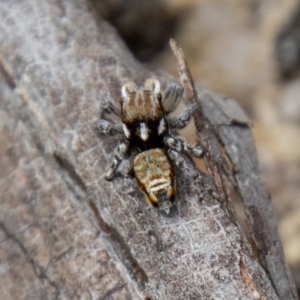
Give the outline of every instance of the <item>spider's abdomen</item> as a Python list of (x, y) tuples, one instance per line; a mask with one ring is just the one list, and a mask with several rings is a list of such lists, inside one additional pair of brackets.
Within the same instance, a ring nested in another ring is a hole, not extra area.
[(145, 151), (137, 155), (134, 160), (133, 167), (134, 175), (139, 185), (153, 205), (160, 205), (160, 196), (162, 195), (164, 199), (173, 200), (175, 195), (174, 176), (173, 169), (170, 161), (164, 150), (159, 148), (158, 148)]

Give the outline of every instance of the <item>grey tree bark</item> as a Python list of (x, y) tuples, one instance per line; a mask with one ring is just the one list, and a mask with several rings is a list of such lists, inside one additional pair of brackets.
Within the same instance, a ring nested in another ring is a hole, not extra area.
[[(198, 89), (198, 98), (189, 78), (185, 79), (184, 63), (177, 56), (182, 83), (185, 87), (187, 101), (200, 101), (195, 121), (200, 138), (209, 150), (206, 159), (208, 174), (199, 171), (188, 157), (184, 157), (184, 167), (175, 167), (177, 182), (176, 213), (169, 217), (163, 215), (149, 204), (133, 179), (120, 177), (109, 183), (104, 180), (104, 173), (112, 159), (112, 152), (117, 143), (117, 139), (99, 136), (95, 128), (99, 116), (101, 99), (108, 95), (118, 100), (121, 85), (131, 80), (142, 80), (149, 77), (157, 77), (165, 87), (175, 79), (160, 72), (151, 72), (136, 62), (114, 30), (97, 16), (88, 0), (60, 1), (16, 0), (0, 0), (0, 7), (0, 196), (0, 299), (250, 299), (297, 299), (294, 285), (285, 262), (270, 201), (261, 176), (247, 118), (235, 103), (212, 92)], [(230, 182), (237, 190), (243, 203), (249, 221), (255, 252), (251, 247), (239, 225), (225, 187)], [(231, 164), (226, 163), (220, 148), (220, 143)]]

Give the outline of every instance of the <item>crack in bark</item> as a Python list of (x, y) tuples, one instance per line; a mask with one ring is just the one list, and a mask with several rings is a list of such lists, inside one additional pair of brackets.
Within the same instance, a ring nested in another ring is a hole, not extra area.
[(115, 293), (119, 291), (124, 288), (124, 286), (128, 285), (127, 284), (123, 284), (119, 286), (117, 286), (108, 291), (105, 295), (100, 297), (99, 299), (98, 297), (98, 300), (102, 300), (111, 299), (111, 296)]
[(78, 197), (86, 203), (93, 215), (95, 220), (102, 232), (106, 234), (116, 254), (119, 256), (120, 260), (128, 271), (130, 276), (134, 279), (142, 290), (144, 290), (144, 283), (148, 281), (148, 277), (144, 270), (140, 266), (136, 259), (132, 255), (129, 247), (126, 243), (124, 239), (116, 229), (105, 222), (100, 213), (99, 210), (93, 201), (89, 198), (87, 189), (85, 184), (83, 180), (77, 172), (71, 162), (58, 152), (54, 152), (53, 156), (58, 162), (60, 167), (65, 170), (66, 174), (70, 180), (82, 190), (86, 194), (80, 196), (74, 189), (74, 185), (69, 183), (69, 182), (65, 177), (64, 180), (66, 183), (69, 190), (74, 194), (77, 199)]
[(11, 90), (13, 90), (15, 89), (17, 84), (16, 81), (16, 80), (13, 74), (13, 70), (6, 64), (4, 59), (3, 58), (1, 54), (0, 55), (0, 71), (2, 74)]
[(44, 270), (30, 255), (28, 251), (21, 241), (12, 233), (7, 229), (3, 222), (0, 222), (0, 227), (6, 235), (8, 239), (10, 239), (16, 243), (19, 247), (21, 251), (24, 255), (26, 258), (27, 262), (29, 262), (32, 267), (33, 270), (36, 277), (42, 282), (43, 282), (43, 280), (47, 281), (53, 288), (55, 291), (55, 295), (54, 299), (58, 298), (60, 293), (59, 289), (59, 285), (55, 282), (51, 280), (45, 272), (45, 268)]
[(148, 281), (148, 277), (144, 270), (141, 267), (136, 259), (132, 255), (129, 247), (126, 243), (124, 239), (116, 229), (105, 222), (101, 216), (99, 211), (95, 204), (90, 200), (87, 203), (92, 211), (99, 226), (108, 236), (113, 247), (123, 264), (129, 272), (130, 276), (136, 281), (140, 288), (144, 290), (144, 283)]
[(257, 297), (258, 300), (266, 300), (266, 298), (260, 294), (255, 283), (254, 283), (250, 274), (249, 273), (245, 264), (245, 257), (243, 247), (243, 242), (241, 239), (240, 244), (241, 248), (239, 252), (240, 256), (239, 264), (240, 272), (241, 277), (243, 281), (253, 292)]
[(87, 190), (86, 186), (83, 179), (81, 177), (77, 172), (75, 168), (72, 164), (65, 156), (60, 154), (58, 151), (54, 151), (53, 155), (56, 160), (59, 164), (61, 168), (62, 168), (66, 171), (68, 175), (76, 185), (80, 187), (82, 190), (86, 192)]

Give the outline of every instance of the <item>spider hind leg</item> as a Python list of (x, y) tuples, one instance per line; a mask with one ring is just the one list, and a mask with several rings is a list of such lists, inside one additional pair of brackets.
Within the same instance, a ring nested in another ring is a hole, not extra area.
[(188, 154), (196, 157), (201, 158), (203, 157), (205, 153), (204, 148), (200, 145), (193, 146), (189, 146), (186, 142), (181, 139), (177, 137), (174, 137), (170, 135), (167, 135), (164, 139), (164, 144), (171, 149), (175, 150), (175, 151)]
[(114, 156), (113, 162), (109, 169), (108, 169), (106, 173), (105, 178), (107, 181), (111, 181), (114, 178), (115, 174), (116, 171), (121, 162), (124, 158), (128, 151), (130, 145), (128, 141), (122, 141), (117, 147), (115, 151)]

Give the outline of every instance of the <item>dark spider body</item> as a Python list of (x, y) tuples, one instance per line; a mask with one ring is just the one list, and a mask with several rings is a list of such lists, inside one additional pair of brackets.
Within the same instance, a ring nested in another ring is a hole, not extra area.
[(135, 83), (131, 82), (126, 84), (122, 87), (121, 110), (114, 106), (111, 101), (105, 100), (102, 104), (102, 109), (108, 113), (113, 113), (121, 118), (121, 124), (114, 124), (104, 119), (100, 120), (98, 126), (102, 132), (111, 135), (118, 133), (122, 134), (124, 138), (119, 144), (116, 150), (114, 160), (105, 177), (108, 180), (112, 180), (116, 170), (120, 163), (128, 152), (132, 149), (139, 153), (135, 157), (133, 163), (133, 172), (138, 184), (145, 193), (153, 205), (157, 206), (162, 210), (169, 211), (175, 196), (175, 181), (173, 168), (170, 159), (168, 155), (168, 151), (184, 152), (198, 157), (202, 157), (204, 153), (202, 146), (191, 147), (182, 140), (171, 135), (171, 129), (179, 129), (185, 127), (188, 122), (194, 110), (195, 106), (191, 105), (177, 118), (168, 118), (168, 114), (175, 110), (182, 96), (182, 88), (176, 84), (171, 85), (163, 97), (160, 90), (160, 83), (154, 79), (148, 79), (145, 83), (143, 89), (137, 87)]
[(164, 148), (163, 139), (164, 135), (167, 130), (167, 126), (161, 101), (162, 101), (162, 97), (160, 91), (154, 92), (157, 88), (156, 84), (158, 83), (151, 79), (146, 81), (143, 91), (139, 91), (133, 82), (124, 85), (122, 89), (121, 110), (121, 116), (123, 124), (123, 128), (127, 139), (131, 142), (132, 146), (138, 148), (140, 152), (154, 148)]
[[(164, 136), (157, 134), (157, 130), (159, 123), (158, 121), (147, 121), (149, 122), (145, 122), (146, 127), (147, 127), (149, 132), (150, 132), (148, 139), (144, 141), (136, 134), (135, 134), (129, 139), (128, 140), (133, 144), (131, 145), (139, 151), (145, 151), (154, 148), (164, 148), (163, 137)], [(127, 127), (130, 131), (135, 132), (139, 129), (140, 125), (139, 123), (132, 123), (134, 124), (126, 123)]]

